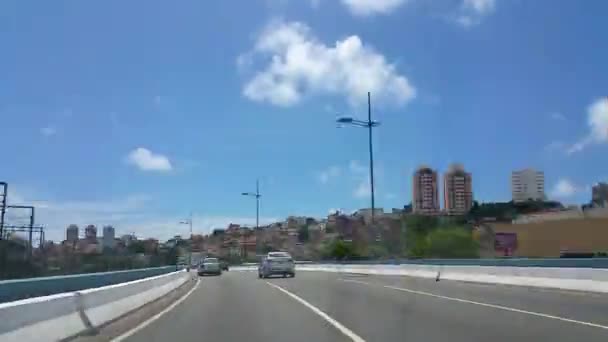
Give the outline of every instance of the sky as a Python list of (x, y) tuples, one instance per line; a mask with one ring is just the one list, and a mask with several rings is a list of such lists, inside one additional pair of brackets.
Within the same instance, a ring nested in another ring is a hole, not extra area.
[[(362, 128), (337, 126), (337, 116), (367, 117), (367, 92), (371, 93), (372, 116), (382, 124), (373, 131), (377, 207), (398, 208), (411, 201), (413, 171), (423, 163), (443, 173), (451, 163), (460, 162), (473, 176), (474, 199), (482, 202), (510, 200), (510, 172), (529, 167), (545, 171), (547, 196), (567, 203), (580, 204), (590, 201), (590, 185), (608, 179), (608, 44), (606, 40), (608, 2), (600, 0), (575, 1), (557, 0), (281, 0), (163, 1), (159, 0), (51, 1), (7, 0), (0, 2), (0, 130), (3, 140), (0, 181), (9, 182), (9, 204), (35, 204), (37, 223), (45, 225), (47, 238), (62, 240), (67, 224), (115, 225), (118, 235), (134, 232), (137, 236), (165, 239), (176, 234), (187, 235), (188, 227), (178, 224), (192, 213), (195, 234), (231, 223), (255, 224), (255, 200), (240, 193), (254, 191), (256, 179), (260, 181), (262, 223), (284, 219), (287, 215), (325, 216), (331, 209), (353, 210), (369, 206), (367, 131)], [(23, 223), (25, 213), (11, 210), (8, 223)]]

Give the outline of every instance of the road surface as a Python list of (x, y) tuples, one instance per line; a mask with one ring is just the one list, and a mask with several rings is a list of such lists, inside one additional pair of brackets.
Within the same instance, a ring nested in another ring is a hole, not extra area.
[(608, 342), (608, 295), (444, 281), (388, 276), (369, 276), (300, 271), (295, 278), (257, 279), (257, 273), (229, 271), (218, 277), (204, 277), (186, 299), (148, 325), (127, 335), (124, 341), (133, 342), (172, 341), (246, 341), (256, 342), (293, 341), (311, 342), (332, 341), (409, 341), (440, 342), (501, 341), (512, 342), (563, 341)]

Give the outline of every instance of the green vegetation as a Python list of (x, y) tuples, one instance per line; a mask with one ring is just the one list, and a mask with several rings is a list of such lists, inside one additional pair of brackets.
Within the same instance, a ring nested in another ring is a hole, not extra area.
[(408, 257), (419, 258), (471, 258), (478, 257), (478, 251), (479, 247), (477, 243), (473, 238), (471, 229), (466, 225), (463, 217), (456, 217), (440, 220), (436, 217), (417, 215), (409, 215), (404, 220), (406, 228), (406, 253)]
[(518, 215), (523, 214), (527, 214), (549, 209), (562, 209), (563, 205), (559, 202), (554, 201), (528, 200), (527, 202), (515, 203), (513, 201), (505, 202), (492, 202), (480, 204), (475, 200), (468, 216), (471, 219), (477, 219), (489, 217), (495, 218), (499, 221), (509, 221), (513, 219)]
[(479, 247), (477, 243), (473, 238), (470, 230), (465, 228), (456, 226), (457, 227), (447, 227), (435, 229), (428, 234), (425, 239), (426, 257), (435, 258), (478, 258), (479, 254), (478, 251)]

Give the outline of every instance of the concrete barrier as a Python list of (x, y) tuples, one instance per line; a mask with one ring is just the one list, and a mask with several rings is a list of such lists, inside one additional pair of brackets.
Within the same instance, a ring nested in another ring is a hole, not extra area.
[(190, 278), (190, 273), (183, 271), (171, 273), (92, 289), (21, 300), (0, 304), (0, 337), (0, 341), (14, 341), (59, 340), (80, 334), (92, 332), (96, 329), (138, 308), (163, 296), (182, 285)]
[(0, 303), (5, 302), (13, 301), (26, 298), (44, 296), (60, 293), (69, 292), (127, 282), (135, 280), (168, 273), (176, 270), (176, 266), (159, 267), (117, 271), (70, 275), (7, 280), (0, 281)]
[(437, 265), (418, 265), (412, 264), (392, 265), (330, 264), (299, 265), (295, 268), (300, 271), (316, 271), (346, 273), (407, 276), (424, 278), (452, 280), (494, 284), (512, 285), (551, 288), (571, 290), (608, 293), (608, 269), (588, 268), (566, 268), (532, 267), (486, 266), (459, 266)]

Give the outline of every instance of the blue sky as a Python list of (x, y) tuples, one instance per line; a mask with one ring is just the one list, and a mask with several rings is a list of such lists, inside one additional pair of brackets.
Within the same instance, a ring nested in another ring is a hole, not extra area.
[[(0, 179), (10, 183), (10, 203), (34, 203), (38, 208), (38, 222), (47, 225), (47, 236), (58, 241), (68, 223), (114, 224), (119, 232), (164, 238), (187, 230), (177, 223), (192, 210), (197, 233), (232, 222), (254, 223), (254, 202), (239, 193), (254, 190), (256, 176), (262, 185), (262, 221), (281, 219), (290, 214), (324, 216), (332, 208), (354, 209), (369, 206), (367, 182), (367, 138), (365, 129), (335, 127), (337, 115), (366, 116), (366, 93), (371, 90), (373, 116), (383, 124), (374, 131), (378, 207), (400, 207), (411, 200), (411, 174), (420, 163), (444, 171), (451, 162), (460, 162), (473, 174), (474, 196), (479, 201), (508, 200), (510, 171), (530, 166), (545, 171), (548, 195), (570, 204), (589, 201), (591, 184), (608, 178), (608, 90), (607, 3), (603, 1), (391, 0), (127, 1), (12, 1), (0, 3), (0, 126), (4, 137)], [(11, 220), (19, 222), (21, 213), (12, 212)]]

